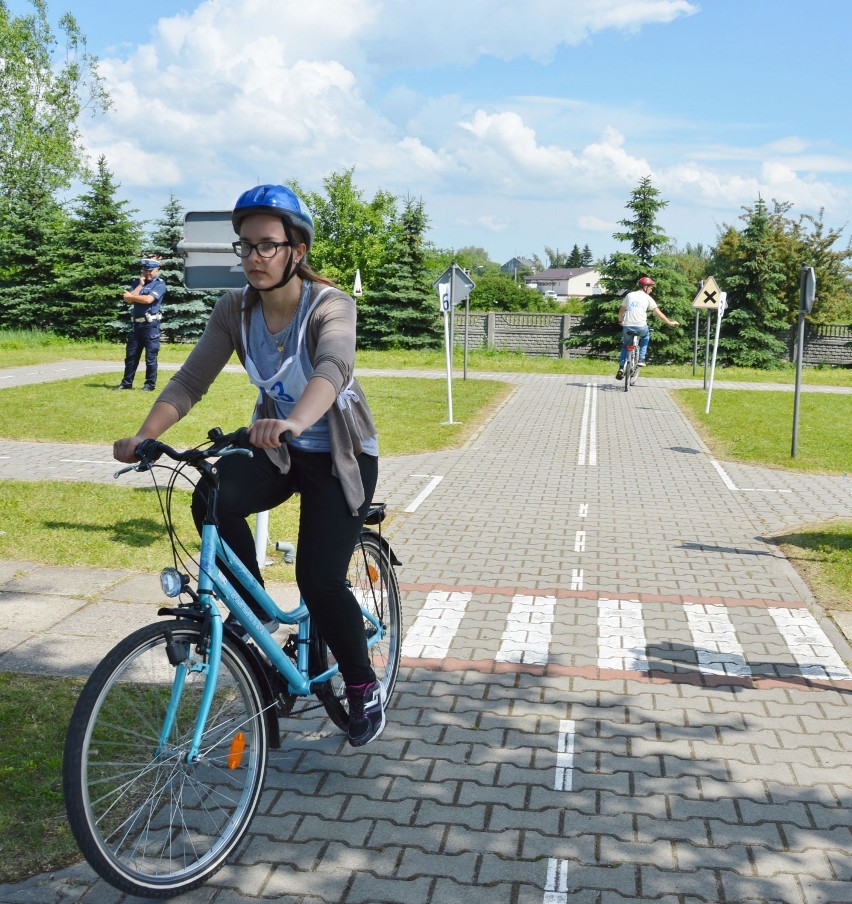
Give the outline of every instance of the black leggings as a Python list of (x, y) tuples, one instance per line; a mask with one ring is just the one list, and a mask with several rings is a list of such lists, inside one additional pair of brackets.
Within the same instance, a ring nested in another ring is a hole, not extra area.
[[(296, 492), (300, 493), (300, 519), (296, 573), (298, 586), (313, 620), (338, 662), (346, 684), (363, 684), (375, 679), (367, 651), (364, 624), (357, 601), (346, 583), (347, 568), (376, 486), (379, 462), (375, 456), (361, 454), (358, 458), (366, 499), (357, 516), (352, 516), (339, 480), (332, 474), (331, 453), (301, 451), (290, 446), (291, 470), (284, 476), (264, 452), (255, 452), (252, 458), (242, 455), (225, 456), (217, 463), (220, 479), (217, 513), (220, 535), (257, 580), (264, 584), (257, 560), (254, 538), (246, 517), (276, 507)], [(199, 534), (207, 508), (207, 488), (200, 482), (193, 495), (192, 512)], [(235, 587), (240, 588), (228, 569), (220, 562), (223, 571)]]

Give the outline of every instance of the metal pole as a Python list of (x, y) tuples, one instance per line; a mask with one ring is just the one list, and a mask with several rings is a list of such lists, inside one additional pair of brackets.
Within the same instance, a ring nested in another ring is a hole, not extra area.
[(463, 379), (467, 380), (468, 351), (469, 331), (469, 311), (470, 297), (469, 294), (465, 299), (465, 315), (464, 338), (464, 349), (463, 372)]
[(706, 328), (705, 347), (704, 370), (703, 387), (706, 392), (707, 386), (707, 377), (709, 358), (710, 334), (710, 311), (708, 308), (707, 313), (707, 321)]
[(793, 425), (791, 453), (792, 459), (797, 456), (798, 427), (799, 417), (800, 390), (801, 386), (803, 353), (805, 326), (805, 311), (800, 307), (798, 322), (798, 332), (796, 356), (796, 372), (794, 402)]
[(455, 306), (456, 302), (454, 296), (454, 289), (457, 265), (454, 261), (451, 268), (450, 287), (450, 339), (451, 361), (454, 361), (454, 322)]
[(453, 424), (452, 391), (452, 368), (450, 344), (450, 332), (449, 325), (450, 311), (444, 311), (444, 326), (446, 353), (447, 381), (448, 415), (448, 424)]
[(699, 327), (700, 315), (697, 309), (695, 312), (694, 338), (693, 361), (693, 370), (692, 368), (693, 377), (696, 376), (697, 370), (697, 360), (699, 336)]

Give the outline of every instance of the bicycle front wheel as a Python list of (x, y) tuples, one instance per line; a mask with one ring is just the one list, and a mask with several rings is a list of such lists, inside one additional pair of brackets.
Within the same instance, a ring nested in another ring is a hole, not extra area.
[[(364, 625), (370, 648), (369, 652), (371, 664), (378, 681), (384, 686), (386, 706), (390, 699), (398, 676), (402, 631), (402, 621), (399, 589), (389, 550), (373, 531), (364, 531), (359, 537), (348, 568), (347, 582), (362, 609), (383, 626), (383, 638), (373, 641), (379, 631), (370, 618), (364, 617)], [(345, 688), (342, 678), (338, 676), (333, 682), (317, 689), (317, 695), (334, 723), (344, 730), (348, 727), (348, 712), (342, 702), (345, 698)], [(321, 641), (317, 650), (319, 671), (325, 670), (333, 656)]]
[[(176, 621), (147, 625), (118, 644), (94, 670), (74, 709), (65, 743), (63, 782), (68, 820), (79, 847), (93, 869), (116, 889), (141, 897), (166, 898), (196, 888), (215, 873), (241, 840), (258, 805), (267, 762), (268, 738), (262, 700), (251, 669), (241, 653), (226, 637), (223, 641), (220, 671), (197, 762), (186, 762), (206, 677), (205, 636), (196, 622)], [(162, 740), (167, 717), (172, 728)]]

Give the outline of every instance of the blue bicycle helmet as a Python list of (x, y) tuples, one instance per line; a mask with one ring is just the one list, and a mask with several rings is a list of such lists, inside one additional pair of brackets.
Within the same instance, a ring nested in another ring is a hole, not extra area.
[(314, 239), (314, 224), (312, 216), (304, 202), (289, 188), (283, 185), (263, 184), (252, 188), (244, 192), (238, 199), (234, 207), (231, 219), (234, 232), (238, 234), (243, 219), (251, 214), (262, 213), (279, 216), (283, 221), (289, 237), (289, 226), (297, 227), (304, 236), (307, 249), (310, 250)]

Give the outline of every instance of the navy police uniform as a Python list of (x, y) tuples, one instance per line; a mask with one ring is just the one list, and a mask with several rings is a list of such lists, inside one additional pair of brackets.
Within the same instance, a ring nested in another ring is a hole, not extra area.
[[(168, 289), (163, 279), (158, 275), (144, 285), (138, 295), (145, 297), (145, 302), (132, 302), (131, 330), (126, 347), (125, 370), (119, 389), (130, 389), (144, 349), (146, 370), (143, 390), (153, 391), (156, 385), (157, 373), (157, 358), (160, 346), (160, 322), (162, 318), (161, 306)], [(158, 261), (143, 261), (142, 270), (153, 270), (159, 267)], [(140, 285), (141, 279), (135, 279), (131, 287), (131, 292)]]

